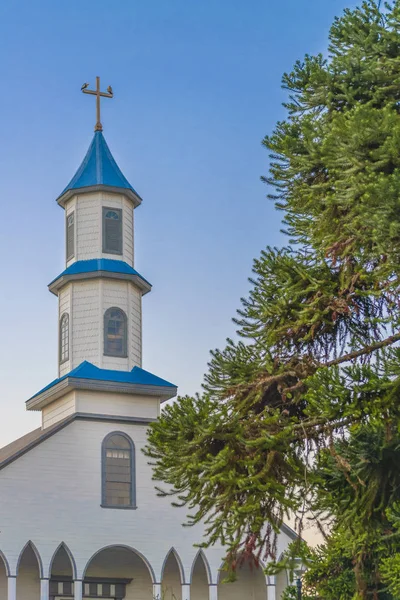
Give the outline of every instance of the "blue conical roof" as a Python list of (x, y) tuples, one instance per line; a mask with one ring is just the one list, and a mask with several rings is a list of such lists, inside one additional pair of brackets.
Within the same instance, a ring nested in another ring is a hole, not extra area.
[(57, 200), (61, 204), (77, 190), (90, 191), (103, 188), (121, 189), (125, 190), (132, 199), (138, 204), (142, 201), (140, 197), (122, 173), (113, 157), (101, 131), (95, 131), (93, 139), (86, 155), (83, 161), (72, 179), (60, 195)]

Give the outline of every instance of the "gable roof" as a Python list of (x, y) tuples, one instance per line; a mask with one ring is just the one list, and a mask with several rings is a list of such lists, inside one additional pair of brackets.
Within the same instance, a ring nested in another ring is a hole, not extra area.
[(62, 205), (65, 200), (78, 191), (83, 192), (107, 188), (114, 191), (123, 190), (129, 195), (136, 205), (141, 203), (140, 197), (122, 173), (113, 157), (104, 137), (102, 131), (96, 131), (93, 138), (86, 155), (74, 176), (66, 187), (57, 199), (57, 202)]
[(84, 420), (104, 422), (125, 423), (140, 425), (146, 425), (157, 420), (151, 418), (119, 417), (117, 416), (85, 413), (75, 413), (62, 420), (44, 429), (38, 428), (30, 432), (18, 439), (0, 449), (0, 470), (23, 455), (73, 422), (77, 420)]
[(1, 464), (15, 454), (19, 452), (26, 447), (37, 441), (43, 433), (43, 431), (40, 427), (32, 431), (18, 439), (14, 441), (0, 449), (0, 464)]

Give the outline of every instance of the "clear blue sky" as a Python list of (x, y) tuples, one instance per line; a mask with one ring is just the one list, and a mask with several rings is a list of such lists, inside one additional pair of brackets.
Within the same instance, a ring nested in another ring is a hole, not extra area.
[(57, 376), (57, 302), (46, 286), (64, 267), (64, 214), (54, 201), (76, 170), (92, 138), (95, 119), (94, 99), (80, 93), (80, 85), (100, 74), (103, 86), (113, 85), (115, 100), (103, 102), (104, 134), (121, 169), (145, 201), (136, 212), (136, 267), (155, 287), (144, 299), (144, 368), (179, 385), (180, 394), (199, 391), (211, 348), (223, 346), (226, 336), (235, 334), (231, 319), (247, 291), (252, 261), (267, 244), (281, 244), (280, 215), (266, 198), (267, 189), (259, 178), (268, 171), (268, 157), (260, 142), (284, 114), (281, 104), (285, 94), (280, 88), (281, 74), (306, 53), (326, 52), (328, 30), (334, 16), (357, 3), (350, 0), (84, 0), (4, 0), (0, 4), (1, 93), (0, 196), (1, 309), (0, 382), (0, 446), (40, 424), (39, 413), (25, 413), (24, 401)]

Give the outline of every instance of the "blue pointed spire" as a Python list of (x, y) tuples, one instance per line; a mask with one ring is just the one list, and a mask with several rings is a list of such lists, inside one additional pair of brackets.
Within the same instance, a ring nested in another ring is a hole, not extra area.
[(93, 139), (86, 155), (83, 161), (72, 179), (60, 195), (57, 200), (59, 204), (63, 205), (66, 200), (79, 190), (81, 193), (85, 191), (95, 191), (101, 189), (108, 189), (112, 191), (124, 190), (127, 195), (134, 201), (135, 205), (140, 204), (141, 198), (127, 180), (119, 168), (113, 157), (101, 131), (95, 131)]

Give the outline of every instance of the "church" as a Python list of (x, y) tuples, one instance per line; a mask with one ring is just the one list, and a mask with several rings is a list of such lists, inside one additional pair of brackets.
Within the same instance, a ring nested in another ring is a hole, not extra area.
[[(202, 541), (202, 527), (183, 528), (186, 510), (172, 507), (169, 500), (156, 495), (151, 469), (142, 451), (146, 443), (146, 428), (158, 418), (164, 402), (177, 396), (177, 386), (142, 368), (142, 298), (151, 291), (151, 284), (134, 266), (134, 212), (143, 200), (119, 169), (104, 138), (100, 117), (100, 98), (114, 95), (111, 88), (101, 93), (98, 77), (96, 89), (90, 90), (84, 84), (82, 91), (96, 96), (97, 120), (94, 136), (82, 164), (57, 200), (65, 215), (65, 268), (49, 284), (49, 290), (58, 300), (58, 373), (56, 378), (26, 401), (26, 410), (40, 412), (41, 422), (38, 428), (0, 450), (0, 600), (80, 600), (84, 599), (125, 600), (279, 600), (287, 584), (287, 576), (267, 577), (263, 569), (242, 565), (235, 583), (224, 583), (221, 571), (225, 548), (216, 546), (201, 550), (195, 544)], [(283, 553), (296, 534), (284, 524), (278, 539), (278, 553)]]

